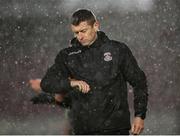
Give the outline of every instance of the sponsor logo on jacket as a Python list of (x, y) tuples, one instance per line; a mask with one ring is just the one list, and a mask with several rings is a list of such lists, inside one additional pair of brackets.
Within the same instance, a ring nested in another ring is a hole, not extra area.
[(72, 55), (81, 53), (81, 50), (77, 50), (79, 51), (75, 51), (68, 54), (69, 56)]

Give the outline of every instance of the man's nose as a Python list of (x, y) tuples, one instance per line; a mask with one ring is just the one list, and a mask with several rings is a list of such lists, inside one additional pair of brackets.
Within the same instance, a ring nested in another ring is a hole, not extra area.
[(78, 39), (81, 40), (83, 39), (83, 36), (80, 32), (78, 35)]

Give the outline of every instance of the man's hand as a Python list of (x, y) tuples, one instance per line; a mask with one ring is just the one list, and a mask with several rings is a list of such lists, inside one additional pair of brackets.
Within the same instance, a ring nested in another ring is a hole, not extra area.
[(79, 90), (83, 92), (81, 93), (88, 93), (90, 91), (90, 87), (85, 81), (77, 80), (70, 80), (70, 83), (72, 87), (78, 87)]
[(32, 90), (33, 90), (37, 93), (39, 94), (41, 92), (41, 88), (40, 85), (41, 79), (31, 79), (30, 81), (29, 79), (29, 84)]
[(132, 125), (132, 129), (131, 130), (132, 134), (139, 134), (143, 131), (144, 127), (144, 120), (139, 117), (135, 117)]

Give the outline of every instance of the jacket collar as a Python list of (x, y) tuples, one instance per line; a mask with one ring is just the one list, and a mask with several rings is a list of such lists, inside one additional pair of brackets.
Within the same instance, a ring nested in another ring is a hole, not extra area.
[(108, 40), (109, 40), (109, 39), (104, 32), (100, 31), (98, 31), (97, 34), (97, 39), (93, 42), (95, 43), (91, 43), (93, 44), (89, 46), (85, 46), (81, 45), (81, 43), (76, 39), (78, 38), (73, 38), (71, 41), (71, 45), (74, 46), (79, 46), (85, 48), (91, 48), (100, 46), (105, 42)]

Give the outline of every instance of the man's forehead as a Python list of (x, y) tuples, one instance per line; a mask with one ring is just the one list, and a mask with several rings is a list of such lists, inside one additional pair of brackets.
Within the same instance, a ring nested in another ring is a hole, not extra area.
[(76, 31), (80, 31), (87, 28), (91, 27), (91, 25), (90, 25), (85, 21), (83, 22), (82, 22), (78, 25), (77, 26), (73, 25), (71, 25), (72, 29)]

